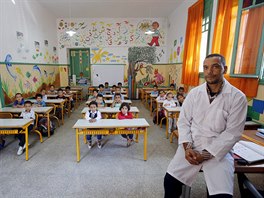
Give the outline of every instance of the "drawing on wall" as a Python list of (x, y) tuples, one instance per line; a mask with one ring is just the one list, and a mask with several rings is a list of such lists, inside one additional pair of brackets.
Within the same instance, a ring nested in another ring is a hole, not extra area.
[(48, 46), (48, 40), (44, 40), (44, 44), (47, 48)]
[(32, 55), (32, 58), (35, 60), (42, 56), (42, 52), (40, 50), (40, 43), (38, 41), (34, 41), (35, 50), (35, 54)]
[(156, 21), (155, 20), (152, 24), (153, 31), (154, 33), (152, 35), (152, 39), (150, 43), (148, 43), (149, 46), (153, 46), (154, 43), (155, 45), (156, 46), (160, 46), (159, 42), (159, 38), (163, 38), (162, 37), (159, 30), (158, 31), (159, 25), (160, 24)]
[(53, 64), (54, 63), (58, 63), (59, 62), (59, 58), (57, 54), (57, 48), (55, 47), (53, 47), (53, 56), (51, 57), (52, 59)]
[(12, 56), (9, 54), (7, 54), (5, 60), (6, 68), (8, 72), (9, 75), (16, 81), (17, 76), (14, 74), (13, 75), (12, 69), (12, 65), (11, 60), (12, 62)]
[(171, 53), (170, 51), (169, 62), (172, 63), (181, 63), (183, 61), (184, 45), (183, 41), (183, 37), (182, 36), (178, 39), (175, 39), (173, 44), (173, 48), (170, 49)]
[(40, 50), (40, 43), (36, 41), (34, 41), (34, 44), (36, 52), (39, 52)]
[[(136, 20), (132, 22), (127, 20), (113, 21), (114, 20), (101, 21), (100, 20), (94, 21), (90, 21), (72, 22), (61, 19), (58, 23), (59, 44), (59, 48), (62, 49), (66, 47), (75, 46), (77, 45), (83, 47), (91, 46), (95, 47), (100, 48), (107, 46), (144, 46), (148, 45), (147, 41), (151, 40), (151, 36), (146, 37), (145, 33), (146, 27), (149, 27), (153, 23), (145, 20), (140, 21)], [(77, 32), (73, 37), (69, 37), (65, 32), (65, 30), (68, 30), (71, 29)], [(165, 45), (165, 39), (160, 37), (159, 36), (158, 44)], [(164, 35), (164, 30), (159, 27), (160, 35)], [(160, 22), (156, 22), (160, 24)], [(157, 42), (154, 43), (157, 44)]]
[(21, 57), (21, 58), (25, 60), (26, 58), (27, 60), (27, 53), (29, 53), (29, 49), (26, 47), (24, 39), (24, 34), (22, 32), (16, 31), (17, 41), (17, 55), (18, 53)]
[(16, 33), (17, 37), (18, 42), (19, 41), (24, 40), (24, 36), (22, 32), (17, 31)]

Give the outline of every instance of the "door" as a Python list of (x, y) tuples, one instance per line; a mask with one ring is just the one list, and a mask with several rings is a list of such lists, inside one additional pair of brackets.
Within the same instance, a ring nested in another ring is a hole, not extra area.
[(70, 49), (70, 75), (71, 75), (75, 74), (78, 80), (80, 76), (81, 71), (82, 72), (84, 77), (88, 79), (90, 82), (91, 77), (90, 60), (90, 49), (88, 48), (84, 48), (86, 49)]

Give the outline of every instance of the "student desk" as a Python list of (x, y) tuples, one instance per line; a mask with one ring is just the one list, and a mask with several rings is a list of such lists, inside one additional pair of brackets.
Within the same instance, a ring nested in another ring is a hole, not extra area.
[[(111, 105), (113, 102), (113, 100), (106, 100), (105, 102), (106, 106), (111, 106)], [(132, 104), (132, 101), (130, 100), (122, 100), (122, 102), (125, 102), (129, 104)], [(88, 101), (87, 100), (86, 105), (90, 105), (88, 104), (92, 101)]]
[(153, 102), (158, 96), (159, 95), (154, 95), (150, 94), (150, 115), (152, 116)]
[[(157, 100), (156, 98), (155, 102), (156, 100), (157, 111), (156, 112), (157, 122), (159, 117), (158, 115), (159, 109), (160, 108), (162, 108), (163, 102), (166, 100)], [(177, 100), (174, 100), (175, 103), (177, 103)], [(157, 124), (158, 126), (158, 121)]]
[[(67, 99), (68, 101), (67, 106), (68, 112), (68, 116), (69, 118), (71, 113), (70, 109), (71, 105), (69, 97), (70, 99), (71, 95), (66, 95), (68, 94), (64, 95)], [(56, 99), (58, 95), (47, 95), (47, 98), (50, 99)]]
[[(106, 100), (113, 100), (111, 99), (115, 96), (111, 94), (109, 95), (105, 94), (107, 95), (103, 95), (103, 98)], [(127, 100), (128, 96), (127, 95), (123, 95), (125, 99), (126, 98)]]
[[(143, 118), (138, 118), (140, 119), (121, 120), (115, 119), (102, 119), (97, 121), (93, 123), (91, 123), (84, 119), (79, 119), (75, 124), (73, 127), (75, 129), (76, 135), (76, 144), (77, 162), (81, 161), (80, 160), (80, 145), (79, 136), (82, 135), (97, 135), (95, 134), (110, 135), (131, 134), (144, 134), (144, 159), (146, 162), (147, 158), (147, 129), (149, 126), (148, 122)], [(126, 129), (129, 128), (139, 128), (141, 129), (130, 130)], [(111, 129), (116, 129), (114, 130)]]
[[(113, 107), (115, 108), (109, 107), (102, 107), (100, 108), (99, 106), (98, 110), (102, 115), (106, 115), (107, 118), (113, 118), (113, 115), (118, 114), (116, 113), (120, 112), (119, 108)], [(130, 107), (130, 112), (133, 113), (135, 118), (138, 118), (139, 109), (136, 107)], [(85, 117), (85, 113), (89, 110), (89, 107), (86, 107), (81, 111), (83, 119)]]
[[(168, 138), (168, 134), (169, 122), (169, 118), (170, 118), (174, 119), (175, 117), (177, 122), (177, 118), (178, 119), (181, 108), (182, 107), (163, 107), (166, 112), (167, 116), (166, 117), (166, 138)], [(173, 136), (172, 134), (174, 133), (171, 133), (170, 141), (171, 139), (172, 141)]]
[[(28, 126), (34, 121), (31, 119), (0, 119), (0, 134), (3, 135), (17, 134), (21, 133), (25, 134), (25, 138), (26, 150), (25, 159), (28, 160)], [(16, 128), (22, 128), (23, 131), (21, 131), (18, 129)]]
[[(53, 107), (32, 107), (32, 109), (35, 113), (39, 114), (43, 114), (45, 118), (46, 116), (47, 120), (48, 124), (50, 121), (50, 113), (53, 109)], [(5, 108), (0, 108), (0, 112), (10, 113), (15, 114), (21, 114), (24, 109), (25, 111), (25, 108), (19, 108), (7, 107), (3, 107)], [(48, 137), (50, 137), (50, 125), (48, 125)]]
[[(49, 99), (45, 101), (47, 105), (48, 104), (54, 104), (60, 108), (61, 108), (62, 120), (62, 124), (64, 124), (64, 105), (66, 101), (67, 103), (67, 100), (65, 99)], [(37, 101), (35, 99), (31, 99), (28, 101), (32, 101), (30, 102), (34, 103)]]
[(242, 138), (247, 139), (245, 140), (251, 141), (262, 146), (264, 146), (264, 139), (260, 137), (259, 138), (256, 134), (257, 130), (244, 130), (243, 135), (242, 133)]

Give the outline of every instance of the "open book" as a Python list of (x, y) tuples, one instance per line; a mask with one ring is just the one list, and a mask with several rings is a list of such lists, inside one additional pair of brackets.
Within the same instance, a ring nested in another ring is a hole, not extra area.
[(249, 163), (251, 163), (259, 161), (264, 160), (264, 147), (256, 144), (252, 142), (244, 141), (241, 140), (234, 145), (233, 149), (233, 153), (234, 153), (244, 159)]

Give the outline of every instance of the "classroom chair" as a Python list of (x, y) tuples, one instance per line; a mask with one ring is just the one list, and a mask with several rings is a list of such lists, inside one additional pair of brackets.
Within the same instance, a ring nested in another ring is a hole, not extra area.
[(38, 125), (39, 117), (37, 113), (35, 113), (35, 122), (33, 128), (31, 132), (34, 132), (38, 134), (40, 138), (40, 141), (42, 144), (43, 140), (42, 135), (40, 131), (37, 129)]
[(179, 130), (174, 130), (171, 134), (169, 138), (170, 139), (170, 143), (174, 142), (173, 141), (173, 137), (176, 137), (178, 139), (179, 136), (178, 131)]
[(58, 123), (58, 127), (60, 127), (60, 121), (58, 117), (56, 115), (56, 105), (54, 104), (49, 104), (45, 105), (48, 106), (53, 107), (53, 109), (50, 113), (50, 119), (54, 118), (57, 122)]

